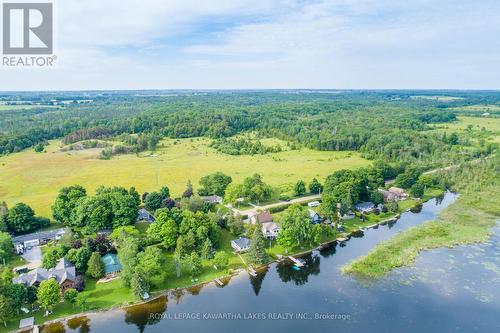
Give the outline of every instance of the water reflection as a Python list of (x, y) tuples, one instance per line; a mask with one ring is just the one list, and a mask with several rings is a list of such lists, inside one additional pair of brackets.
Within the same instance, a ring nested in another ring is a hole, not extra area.
[(132, 324), (137, 326), (138, 330), (142, 333), (147, 325), (153, 325), (161, 321), (161, 314), (167, 310), (167, 296), (161, 296), (145, 304), (136, 305), (125, 308), (125, 322), (128, 324)]
[(338, 243), (336, 242), (332, 243), (331, 243), (323, 248), (320, 252), (320, 253), (323, 258), (327, 258), (334, 255), (336, 252)]
[(86, 333), (90, 332), (90, 319), (86, 316), (80, 316), (82, 317), (78, 317), (72, 318), (67, 320), (67, 327), (70, 329), (74, 330), (78, 329), (78, 333)]
[[(415, 267), (397, 270), (388, 277), (368, 287), (361, 287), (357, 280), (339, 272), (342, 265), (369, 252), (374, 246), (402, 231), (435, 218), (439, 212), (454, 200), (455, 195), (449, 193), (441, 200), (433, 200), (423, 205), (419, 214), (403, 213), (399, 221), (392, 221), (376, 230), (370, 229), (355, 234), (342, 244), (333, 243), (320, 251), (303, 257), (306, 265), (298, 271), (289, 260), (267, 266), (254, 277), (241, 274), (222, 289), (216, 288), (214, 283), (208, 283), (212, 288), (177, 289), (169, 292), (168, 314), (173, 315), (187, 313), (255, 313), (279, 311), (284, 312), (317, 313), (332, 312), (349, 314), (352, 319), (348, 321), (254, 320), (243, 322), (239, 320), (202, 320), (165, 318), (158, 320), (167, 308), (167, 298), (157, 299), (148, 304), (92, 315), (92, 332), (118, 332), (122, 333), (145, 332), (227, 332), (250, 333), (271, 331), (276, 332), (303, 332), (318, 333), (335, 331), (351, 333), (366, 332), (500, 332), (498, 317), (500, 310), (500, 239), (496, 236), (489, 245), (472, 246), (427, 251), (421, 254)], [(157, 302), (157, 307), (150, 305)]]
[(258, 271), (256, 276), (251, 276), (250, 274), (250, 282), (252, 286), (252, 288), (256, 296), (258, 296), (260, 291), (265, 277), (269, 270), (269, 266), (268, 268), (267, 266), (262, 269)]
[(290, 261), (286, 260), (280, 262), (276, 265), (276, 269), (281, 281), (286, 282), (293, 281), (297, 285), (303, 285), (307, 283), (309, 275), (318, 275), (320, 272), (320, 256), (311, 254), (301, 257), (301, 259), (305, 260), (305, 265), (298, 270)]
[(42, 332), (47, 333), (65, 333), (66, 331), (63, 322), (52, 322), (54, 323), (47, 324), (42, 327)]

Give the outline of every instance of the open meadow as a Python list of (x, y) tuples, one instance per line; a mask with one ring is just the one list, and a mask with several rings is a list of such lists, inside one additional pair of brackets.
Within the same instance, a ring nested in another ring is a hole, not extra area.
[(60, 141), (51, 141), (45, 153), (36, 153), (31, 149), (0, 157), (0, 201), (6, 201), (10, 206), (18, 202), (25, 202), (34, 208), (37, 214), (50, 217), (50, 208), (60, 188), (67, 185), (78, 184), (82, 185), (92, 192), (97, 186), (135, 186), (139, 192), (158, 190), (163, 184), (169, 186), (173, 195), (178, 196), (184, 191), (187, 181), (191, 179), (196, 189), (199, 178), (216, 171), (221, 171), (233, 177), (233, 181), (238, 182), (255, 173), (261, 174), (265, 181), (286, 191), (300, 178), (308, 182), (315, 177), (321, 180), (335, 170), (357, 168), (369, 165), (369, 161), (360, 157), (358, 153), (350, 152), (319, 151), (304, 149), (259, 155), (230, 156), (219, 153), (208, 146), (210, 140), (200, 138), (175, 140), (169, 139), (163, 140), (156, 152), (137, 155), (125, 155), (115, 156), (109, 160), (102, 160), (98, 158), (101, 149), (92, 149), (62, 152)]
[(486, 117), (471, 117), (459, 116), (457, 121), (449, 123), (444, 124), (434, 125), (436, 131), (449, 133), (454, 132), (460, 133), (465, 131), (480, 132), (486, 131), (488, 141), (493, 142), (500, 142), (500, 118)]

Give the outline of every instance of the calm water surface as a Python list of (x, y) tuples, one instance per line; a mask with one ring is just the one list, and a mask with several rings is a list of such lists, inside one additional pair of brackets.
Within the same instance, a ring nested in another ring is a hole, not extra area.
[[(425, 203), (419, 212), (407, 212), (395, 223), (368, 230), (352, 238), (343, 245), (336, 245), (304, 257), (307, 266), (298, 272), (288, 263), (273, 264), (254, 278), (244, 274), (234, 277), (222, 289), (213, 283), (188, 290), (172, 292), (145, 305), (110, 311), (82, 317), (51, 325), (45, 328), (46, 332), (215, 332), (456, 332), (500, 332), (500, 255), (499, 228), (495, 229), (495, 236), (486, 244), (428, 251), (422, 254), (414, 267), (397, 270), (381, 281), (368, 285), (340, 273), (340, 267), (351, 260), (366, 253), (378, 243), (391, 237), (398, 232), (432, 219), (455, 199), (454, 194), (448, 193), (443, 198)], [(213, 319), (203, 319), (209, 315)]]

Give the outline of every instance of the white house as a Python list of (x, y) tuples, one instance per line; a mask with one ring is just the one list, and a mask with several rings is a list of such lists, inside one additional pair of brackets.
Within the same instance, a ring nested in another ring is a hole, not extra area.
[(262, 223), (262, 232), (265, 238), (268, 239), (276, 239), (280, 230), (280, 226), (278, 223), (272, 222)]

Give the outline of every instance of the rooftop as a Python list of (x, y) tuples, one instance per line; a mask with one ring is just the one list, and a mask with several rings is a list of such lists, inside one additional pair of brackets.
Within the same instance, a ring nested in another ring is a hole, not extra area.
[(65, 230), (62, 228), (58, 228), (60, 229), (55, 229), (37, 232), (23, 235), (20, 235), (12, 238), (12, 240), (14, 244), (18, 243), (22, 243), (28, 241), (36, 239), (42, 240), (55, 239), (57, 235), (61, 235), (65, 233)]

